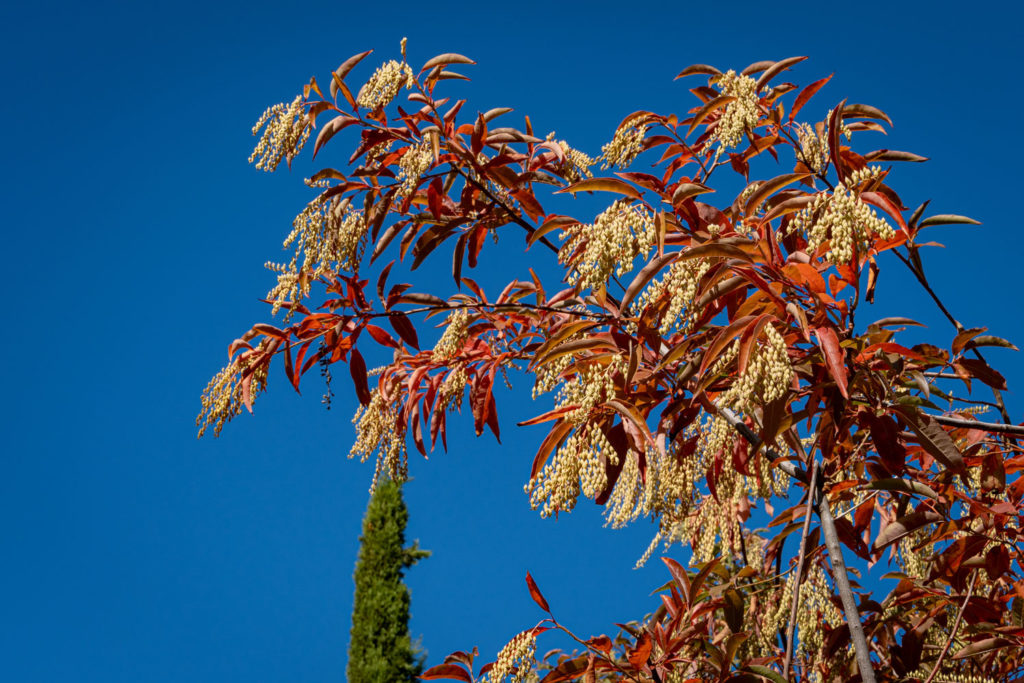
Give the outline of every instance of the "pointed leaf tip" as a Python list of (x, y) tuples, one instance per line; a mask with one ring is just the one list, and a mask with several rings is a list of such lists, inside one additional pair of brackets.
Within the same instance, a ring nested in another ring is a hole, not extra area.
[(528, 571), (526, 575), (526, 580), (531, 596), (538, 605), (546, 612), (550, 612), (549, 606), (546, 600), (541, 593), (536, 583), (530, 573)]

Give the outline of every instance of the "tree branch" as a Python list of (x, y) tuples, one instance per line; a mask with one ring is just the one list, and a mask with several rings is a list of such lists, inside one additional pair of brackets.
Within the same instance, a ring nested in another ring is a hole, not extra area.
[(800, 543), (794, 585), (787, 638), (786, 652), (783, 669), (783, 678), (788, 680), (790, 671), (794, 646), (799, 596), (802, 579), (803, 567), (806, 555), (810, 523), (813, 507), (813, 497), (816, 486), (818, 471), (817, 461), (812, 464), (811, 477), (807, 500), (807, 508)]
[(1024, 426), (1011, 424), (983, 422), (950, 416), (938, 415), (928, 415), (937, 422), (951, 426), (962, 427), (973, 429), (978, 429), (989, 432), (1018, 435), (1024, 436)]
[(817, 508), (827, 549), (831, 558), (833, 577), (842, 602), (863, 683), (875, 683), (875, 677), (866, 638), (864, 634), (856, 601), (850, 583), (833, 519), (823, 488), (819, 488), (820, 494)]

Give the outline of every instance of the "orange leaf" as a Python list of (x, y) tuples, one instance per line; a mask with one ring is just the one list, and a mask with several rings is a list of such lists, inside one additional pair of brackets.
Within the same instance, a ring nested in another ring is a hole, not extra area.
[(640, 670), (646, 665), (652, 649), (653, 644), (649, 633), (645, 632), (639, 636), (636, 648), (628, 653), (628, 658), (631, 665), (636, 669)]
[(815, 330), (819, 344), (822, 349), (826, 366), (830, 374), (836, 382), (839, 389), (844, 398), (849, 398), (847, 387), (848, 378), (844, 355), (835, 332), (831, 328), (821, 327)]
[(819, 80), (807, 86), (799, 93), (789, 114), (789, 121), (792, 122), (797, 114), (807, 102), (815, 94), (833, 77), (830, 74), (829, 76)]

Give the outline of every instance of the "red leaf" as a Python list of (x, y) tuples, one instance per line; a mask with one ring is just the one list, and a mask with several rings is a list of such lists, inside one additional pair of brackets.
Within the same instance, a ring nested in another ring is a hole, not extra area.
[(589, 658), (587, 655), (582, 655), (572, 659), (568, 660), (560, 664), (549, 672), (539, 683), (562, 683), (575, 680), (584, 675), (588, 668)]
[(472, 678), (468, 672), (462, 667), (452, 664), (441, 664), (430, 668), (421, 674), (419, 678), (424, 680), (447, 679), (453, 679), (463, 681), (466, 683), (472, 683)]
[(398, 342), (384, 329), (372, 324), (367, 324), (366, 329), (374, 340), (380, 344), (392, 348), (399, 348)]
[(286, 375), (291, 383), (292, 383), (297, 392), (299, 391), (299, 381), (300, 375), (294, 371), (293, 361), (291, 351), (291, 343), (286, 341), (285, 348), (285, 369)]
[(371, 397), (368, 384), (366, 363), (357, 348), (353, 348), (351, 354), (351, 358), (349, 366), (358, 399), (363, 406), (368, 405)]
[(550, 613), (550, 609), (548, 603), (541, 593), (536, 583), (530, 573), (528, 571), (526, 575), (526, 580), (531, 596), (538, 605), (545, 611)]
[(488, 402), (487, 411), (486, 424), (491, 430), (499, 444), (501, 443), (500, 438), (500, 428), (498, 420), (496, 405), (492, 389), (489, 387), (487, 398)]
[(795, 117), (800, 110), (810, 99), (819, 90), (833, 77), (831, 75), (805, 87), (798, 95), (790, 112), (788, 120), (793, 121)]
[(881, 209), (888, 215), (893, 218), (904, 232), (908, 231), (907, 225), (899, 208), (892, 203), (886, 196), (880, 193), (871, 191), (865, 191), (860, 194), (861, 199), (865, 202)]
[(844, 398), (849, 398), (847, 387), (848, 378), (844, 355), (835, 332), (830, 327), (816, 328), (817, 339), (822, 349), (828, 371), (835, 380), (840, 391)]
[(667, 565), (671, 574), (686, 598), (689, 602), (690, 584), (688, 574), (679, 562), (669, 557), (661, 557), (662, 561)]
[(960, 360), (958, 364), (965, 368), (972, 376), (980, 380), (986, 384), (998, 390), (1006, 390), (1007, 386), (1005, 378), (999, 372), (992, 368), (985, 362), (979, 359), (964, 358)]
[(942, 426), (930, 416), (909, 406), (896, 405), (893, 409), (903, 417), (917, 437), (920, 444), (934, 459), (950, 469), (963, 475), (966, 471), (963, 456), (953, 440)]
[(587, 646), (598, 650), (607, 654), (611, 651), (613, 643), (609, 637), (605, 635), (601, 635), (587, 640), (586, 642)]
[(337, 133), (347, 127), (357, 122), (357, 119), (341, 113), (325, 125), (321, 130), (315, 142), (314, 147), (313, 158), (328, 141)]
[(845, 181), (847, 174), (844, 167), (840, 162), (840, 138), (842, 122), (842, 112), (846, 102), (845, 98), (833, 111), (828, 124), (829, 155), (832, 163), (840, 180)]
[(636, 648), (628, 653), (628, 658), (631, 664), (634, 668), (639, 670), (643, 668), (647, 662), (652, 649), (652, 642), (649, 633), (645, 632), (639, 637)]
[(389, 322), (398, 335), (407, 343), (417, 350), (419, 350), (418, 337), (415, 329), (408, 317), (403, 313), (395, 313), (388, 316)]
[(531, 191), (525, 189), (521, 189), (512, 192), (511, 194), (520, 204), (523, 209), (532, 220), (537, 221), (544, 217), (546, 213)]

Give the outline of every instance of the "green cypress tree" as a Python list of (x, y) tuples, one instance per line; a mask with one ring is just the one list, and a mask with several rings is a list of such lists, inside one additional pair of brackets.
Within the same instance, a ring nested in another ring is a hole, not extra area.
[(423, 669), (423, 659), (418, 656), (409, 634), (410, 591), (403, 581), (404, 570), (431, 553), (419, 549), (416, 543), (405, 548), (405, 529), (409, 513), (403, 499), (400, 485), (390, 479), (379, 483), (370, 499), (362, 526), (361, 547), (355, 571), (355, 594), (346, 678), (351, 683), (394, 683), (414, 680)]

